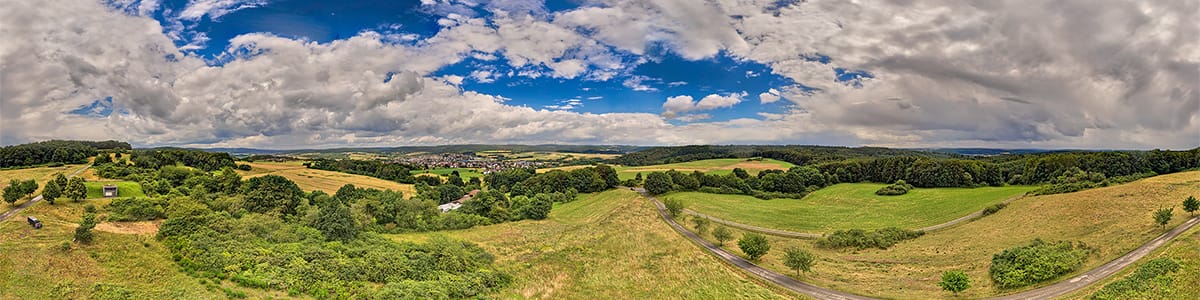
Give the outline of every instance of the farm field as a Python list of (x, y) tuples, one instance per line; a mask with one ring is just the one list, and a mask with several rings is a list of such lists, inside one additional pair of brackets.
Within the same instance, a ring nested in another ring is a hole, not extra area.
[[(752, 175), (756, 175), (760, 171), (770, 169), (788, 170), (795, 165), (774, 159), (747, 159), (735, 158), (733, 159), (712, 159), (670, 164), (631, 167), (621, 166), (613, 166), (617, 172), (620, 180), (634, 179), (637, 173), (644, 173), (674, 170), (682, 172), (689, 172), (698, 171), (720, 175), (730, 174), (734, 168), (742, 168)], [(574, 169), (583, 168), (589, 166), (566, 166), (562, 167), (539, 169), (539, 173), (555, 169), (568, 171)]]
[(479, 169), (471, 168), (436, 168), (438, 169), (418, 170), (413, 170), (409, 173), (414, 175), (425, 174), (435, 174), (441, 176), (447, 176), (457, 169), (461, 178), (465, 180), (471, 178), (478, 177), (482, 177), (483, 175)]
[(357, 187), (362, 188), (389, 189), (403, 192), (406, 199), (416, 193), (413, 184), (404, 184), (372, 177), (324, 170), (310, 169), (302, 165), (302, 162), (257, 162), (248, 164), (252, 167), (250, 171), (236, 171), (246, 179), (271, 174), (285, 177), (293, 181), (303, 190), (307, 191), (320, 190), (330, 194), (335, 193), (338, 189), (346, 184), (353, 184)]
[(601, 159), (609, 159), (621, 156), (618, 154), (605, 154), (583, 153), (557, 152), (515, 152), (504, 150), (494, 150), (492, 151), (485, 151), (477, 152), (476, 155), (486, 157), (491, 157), (515, 160), (538, 160), (542, 161), (561, 160), (571, 160), (596, 158)]
[(489, 252), (497, 256), (497, 263), (515, 277), (513, 285), (494, 296), (498, 298), (591, 299), (651, 299), (674, 298), (713, 299), (756, 299), (794, 297), (776, 293), (719, 261), (682, 237), (659, 219), (651, 203), (633, 192), (625, 190), (614, 190), (596, 194), (581, 195), (579, 200), (555, 206), (547, 220), (514, 222), (449, 232), (392, 235), (393, 240), (422, 241), (435, 233), (478, 243)]
[[(829, 288), (883, 298), (920, 299), (951, 297), (936, 285), (942, 272), (950, 270), (963, 270), (971, 279), (971, 288), (959, 294), (960, 298), (979, 298), (1014, 293), (1046, 285), (1050, 282), (1022, 288), (1002, 290), (994, 286), (988, 274), (992, 256), (1006, 248), (1023, 245), (1037, 238), (1049, 241), (1081, 241), (1097, 249), (1077, 271), (1059, 278), (1067, 278), (1106, 263), (1142, 245), (1166, 231), (1152, 223), (1152, 211), (1162, 207), (1176, 207), (1175, 216), (1166, 227), (1171, 228), (1182, 223), (1187, 215), (1179, 210), (1180, 202), (1189, 195), (1200, 195), (1200, 170), (1157, 176), (1126, 184), (1071, 193), (1021, 198), (995, 214), (943, 230), (929, 233), (916, 239), (902, 242), (886, 250), (832, 250), (817, 248), (812, 240), (787, 239), (767, 236), (771, 243), (771, 250), (759, 265), (784, 274), (795, 274), (793, 270), (782, 265), (782, 249), (792, 246), (811, 250), (819, 258), (812, 271), (798, 279)], [(731, 228), (735, 238), (743, 236), (743, 231)], [(727, 243), (725, 248), (740, 254), (736, 246)]]
[(87, 190), (87, 199), (103, 198), (102, 189), (103, 185), (116, 185), (118, 188), (118, 195), (120, 198), (137, 197), (145, 197), (144, 191), (139, 183), (130, 181), (89, 181), (84, 184)]
[[(150, 234), (121, 234), (103, 231), (107, 228), (121, 228), (113, 223), (102, 223), (93, 231), (95, 238), (91, 245), (71, 244), (71, 249), (65, 251), (59, 248), (62, 243), (71, 241), (75, 228), (83, 213), (83, 206), (88, 202), (100, 209), (109, 199), (79, 202), (61, 201), (52, 206), (44, 202), (36, 204), (17, 216), (0, 222), (0, 259), (0, 299), (226, 299), (224, 292), (216, 287), (208, 288), (197, 279), (180, 272), (170, 257), (169, 251)], [(221, 287), (233, 288), (246, 292), (249, 299), (277, 298), (286, 297), (281, 293), (270, 293), (255, 289), (236, 288), (231, 282), (225, 281)], [(34, 230), (24, 221), (27, 215), (37, 216), (45, 224), (42, 229)], [(124, 297), (111, 298), (114, 293)]]
[(873, 193), (886, 184), (860, 183), (843, 183), (823, 188), (801, 199), (783, 199), (763, 200), (744, 195), (730, 195), (693, 192), (680, 192), (663, 195), (660, 199), (678, 199), (684, 202), (686, 208), (719, 218), (749, 225), (800, 232), (827, 233), (833, 230), (858, 228), (865, 229), (874, 229), (894, 226), (907, 229), (915, 229), (947, 222), (980, 210), (988, 206), (1025, 193), (1036, 188), (1031, 186), (984, 187), (976, 188), (919, 188), (898, 196), (880, 196)]

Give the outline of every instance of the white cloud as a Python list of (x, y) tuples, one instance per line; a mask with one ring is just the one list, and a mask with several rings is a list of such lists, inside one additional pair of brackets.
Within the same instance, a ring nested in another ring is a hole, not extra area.
[[(741, 102), (743, 97), (747, 96), (747, 92), (739, 92), (726, 95), (712, 94), (704, 97), (698, 101), (694, 101), (692, 97), (686, 95), (669, 97), (662, 106), (664, 110), (663, 116), (669, 118), (675, 118), (686, 112), (710, 110), (731, 107)], [(696, 116), (689, 119), (696, 119)]]
[(766, 104), (775, 102), (781, 99), (779, 91), (773, 88), (765, 92), (759, 94), (760, 101), (762, 104)]
[(183, 10), (179, 14), (179, 18), (187, 20), (197, 20), (208, 15), (209, 19), (216, 20), (225, 15), (243, 9), (258, 7), (267, 4), (267, 0), (190, 0)]

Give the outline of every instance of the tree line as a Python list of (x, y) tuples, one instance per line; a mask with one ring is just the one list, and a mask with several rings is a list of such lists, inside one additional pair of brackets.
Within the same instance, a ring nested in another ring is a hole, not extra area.
[(785, 146), (747, 145), (729, 146), (694, 145), (690, 146), (666, 147), (656, 147), (626, 154), (611, 160), (615, 164), (630, 166), (638, 166), (676, 163), (707, 159), (730, 158), (748, 158), (757, 157), (777, 159), (799, 165), (803, 165), (844, 160), (855, 158), (901, 156), (916, 156), (945, 158), (962, 156), (944, 153), (938, 153), (913, 150), (872, 147), (801, 146)]
[(98, 149), (105, 150), (109, 149), (116, 150), (130, 150), (131, 146), (127, 143), (116, 141), (79, 141), (52, 140), (9, 146), (0, 148), (0, 168), (18, 167), (51, 164), (86, 163), (87, 158), (96, 155)]
[(414, 183), (416, 179), (409, 172), (416, 169), (415, 167), (396, 163), (387, 163), (371, 160), (363, 160), (343, 159), (339, 160), (323, 159), (318, 159), (305, 164), (308, 168), (348, 173), (373, 177), (403, 183)]

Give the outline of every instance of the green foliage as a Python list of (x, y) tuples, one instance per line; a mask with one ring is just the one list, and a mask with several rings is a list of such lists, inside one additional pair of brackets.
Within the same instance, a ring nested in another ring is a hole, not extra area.
[(1037, 239), (1028, 245), (1005, 249), (1000, 253), (994, 255), (989, 270), (990, 275), (994, 283), (1001, 288), (1012, 288), (1030, 285), (1053, 279), (1073, 271), (1083, 264), (1092, 250), (1082, 243), (1077, 244), (1066, 241), (1050, 243)]
[(113, 284), (96, 283), (92, 286), (89, 297), (90, 299), (101, 300), (123, 300), (134, 299), (133, 292), (124, 286)]
[(332, 202), (327, 204), (320, 209), (318, 217), (313, 226), (324, 234), (327, 240), (334, 241), (349, 241), (355, 238), (358, 234), (358, 229), (355, 224), (349, 208), (339, 202)]
[(108, 219), (114, 221), (138, 221), (159, 219), (166, 217), (166, 213), (167, 201), (164, 199), (131, 197), (133, 198), (118, 198), (113, 200), (105, 209), (109, 212)]
[(714, 238), (718, 241), (718, 245), (723, 245), (727, 241), (732, 240), (732, 233), (727, 227), (723, 226), (718, 226), (713, 230), (712, 234)]
[(808, 273), (815, 262), (815, 256), (811, 253), (805, 250), (795, 247), (790, 247), (785, 250), (784, 260), (783, 262), (785, 266), (797, 271), (797, 276), (802, 271)]
[(222, 152), (209, 152), (201, 150), (196, 150), (172, 148), (157, 148), (153, 149), (148, 149), (134, 150), (132, 154), (132, 161), (137, 168), (148, 169), (160, 169), (166, 166), (182, 165), (199, 169), (208, 172), (219, 170), (225, 167), (236, 167), (233, 157), (230, 154)]
[(248, 171), (252, 170), (252, 166), (251, 166), (248, 164), (237, 164), (237, 169), (240, 170), (244, 171)]
[(92, 230), (96, 224), (96, 215), (93, 213), (85, 213), (82, 218), (81, 222), (75, 231), (74, 237), (77, 242), (85, 244), (90, 244), (93, 240), (93, 235)]
[(96, 142), (88, 141), (71, 141), (51, 140), (26, 144), (7, 146), (0, 149), (0, 168), (41, 165), (46, 164), (86, 163), (86, 158), (97, 154), (96, 149), (130, 149), (130, 144), (113, 141)]
[(682, 211), (684, 207), (683, 202), (679, 200), (674, 198), (670, 198), (663, 201), (666, 209), (669, 214), (673, 217), (678, 217)]
[(966, 273), (962, 271), (945, 271), (941, 277), (941, 281), (937, 283), (942, 289), (956, 294), (970, 288), (970, 280)]
[(84, 186), (85, 180), (80, 177), (71, 177), (63, 191), (63, 196), (67, 198), (71, 199), (77, 202), (81, 200), (86, 198), (87, 190), (85, 184)]
[(711, 221), (706, 218), (695, 217), (697, 218), (692, 218), (692, 221), (697, 234), (702, 235), (706, 234), (709, 225)]
[(1183, 209), (1191, 215), (1200, 208), (1200, 202), (1194, 196), (1190, 196), (1182, 202)]
[(528, 207), (523, 212), (524, 219), (540, 220), (545, 219), (549, 214), (552, 209), (554, 200), (552, 196), (548, 194), (537, 194), (530, 202)]
[(48, 203), (53, 204), (56, 199), (62, 196), (63, 185), (62, 187), (57, 180), (53, 179), (48, 180), (43, 190), (42, 196)]
[[(389, 163), (373, 160), (362, 160), (344, 159), (340, 160), (318, 159), (308, 164), (309, 168), (368, 176), (404, 183), (415, 183), (415, 178), (409, 173), (417, 168), (403, 164)], [(440, 184), (440, 178), (433, 177), (439, 180)]]
[(215, 177), (212, 183), (214, 188), (213, 191), (228, 194), (233, 194), (238, 193), (242, 183), (242, 177), (231, 167), (223, 167)]
[(901, 195), (905, 194), (914, 187), (903, 180), (897, 180), (896, 182), (890, 185), (881, 188), (874, 193), (877, 195)]
[(1093, 294), (1088, 298), (1097, 300), (1120, 299), (1148, 299), (1165, 294), (1165, 289), (1169, 289), (1173, 280), (1169, 274), (1180, 270), (1181, 265), (1172, 259), (1163, 257), (1151, 260), (1141, 266), (1132, 274), (1120, 280), (1107, 284), (1100, 290)]
[(763, 235), (755, 233), (744, 233), (743, 238), (738, 241), (738, 245), (742, 252), (747, 255), (750, 260), (756, 261), (770, 250), (769, 242)]
[(97, 153), (96, 157), (93, 162), (94, 165), (99, 165), (112, 163), (113, 162), (111, 158), (108, 154), (107, 152), (100, 152), (98, 153)]
[(852, 247), (858, 249), (876, 248), (881, 249), (886, 249), (901, 241), (917, 238), (925, 234), (923, 231), (908, 230), (894, 227), (889, 227), (872, 231), (868, 231), (860, 229), (838, 230), (818, 240), (816, 245), (825, 248), (834, 249)]
[(296, 209), (301, 203), (304, 197), (304, 192), (293, 182), (285, 177), (276, 175), (266, 175), (259, 177), (255, 177), (248, 180), (243, 184), (243, 189), (245, 196), (244, 208), (250, 212), (264, 213), (267, 212), (278, 212), (284, 215), (292, 215), (296, 213)]
[(987, 216), (996, 213), (1006, 207), (1008, 207), (1006, 203), (1000, 202), (1002, 203), (997, 203), (984, 209), (981, 214), (983, 215), (981, 216)]
[(1155, 223), (1163, 227), (1169, 223), (1173, 216), (1173, 208), (1168, 208), (1164, 209), (1158, 209), (1153, 215)]
[(659, 172), (653, 172), (647, 175), (643, 185), (648, 193), (652, 195), (659, 195), (664, 194), (672, 190), (673, 184), (671, 177), (665, 173)]

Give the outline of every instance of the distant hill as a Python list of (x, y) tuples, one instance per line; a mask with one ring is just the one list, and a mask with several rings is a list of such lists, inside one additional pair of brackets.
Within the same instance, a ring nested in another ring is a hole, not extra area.
[(417, 152), (436, 153), (451, 153), (474, 152), (503, 150), (517, 152), (556, 152), (602, 154), (624, 154), (647, 148), (643, 146), (609, 145), (504, 145), (469, 144), (464, 145), (412, 146), (388, 147), (356, 147), (321, 149), (307, 149), (277, 150), (246, 148), (197, 148), (203, 150), (217, 152), (225, 152), (236, 156), (317, 153), (339, 153), (354, 152), (377, 153), (413, 153)]
[(842, 160), (856, 158), (902, 156), (955, 157), (960, 155), (951, 153), (922, 150), (897, 149), (874, 147), (851, 147), (794, 145), (694, 145), (690, 146), (662, 147), (650, 148), (621, 156), (612, 160), (613, 163), (630, 166), (665, 164), (717, 158), (741, 158), (760, 157), (776, 159), (799, 165)]

